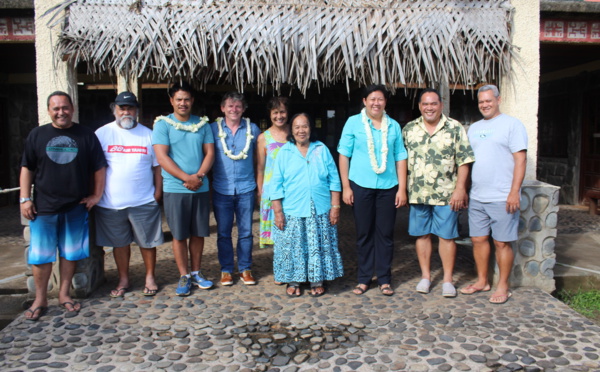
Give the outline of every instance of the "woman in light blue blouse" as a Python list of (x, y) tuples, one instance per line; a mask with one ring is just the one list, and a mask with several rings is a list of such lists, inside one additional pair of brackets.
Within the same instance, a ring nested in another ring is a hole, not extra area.
[(406, 181), (407, 173), (407, 153), (403, 143), (401, 129), (398, 123), (386, 114), (385, 109), (389, 93), (383, 85), (368, 86), (363, 95), (364, 107), (360, 114), (350, 117), (345, 124), (338, 147), (340, 172), (343, 189), (343, 202), (353, 207), (357, 238), (358, 270), (358, 284), (353, 291), (357, 296), (367, 291), (375, 273), (380, 290), (383, 295), (390, 296), (394, 294), (391, 284), (391, 265), (393, 257), (393, 236), (396, 213), (396, 208), (407, 205)]
[(300, 283), (310, 282), (310, 295), (316, 297), (323, 295), (325, 291), (324, 282), (343, 276), (343, 268), (341, 256), (338, 250), (337, 224), (339, 219), (341, 186), (337, 169), (331, 153), (323, 143), (316, 140), (311, 129), (311, 121), (306, 113), (294, 115), (291, 122), (291, 133), (286, 144), (281, 148), (275, 161), (271, 183), (271, 198), (275, 217), (273, 233), (274, 247), (274, 281), (288, 283), (286, 292), (289, 297), (301, 296)]

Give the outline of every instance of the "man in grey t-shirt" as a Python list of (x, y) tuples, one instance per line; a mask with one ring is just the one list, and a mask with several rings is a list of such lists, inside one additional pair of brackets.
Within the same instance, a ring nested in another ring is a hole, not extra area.
[(476, 160), (472, 169), (472, 185), (470, 193), (469, 216), (469, 225), (478, 276), (477, 281), (461, 289), (461, 293), (469, 295), (478, 292), (492, 290), (488, 280), (488, 265), (491, 248), (489, 242), (490, 231), (496, 248), (496, 259), (499, 269), (499, 279), (497, 287), (489, 301), (495, 304), (505, 303), (511, 296), (508, 284), (508, 279), (512, 268), (514, 257), (511, 242), (517, 240), (520, 203), (520, 189), (524, 178), (526, 167), (527, 135), (525, 128), (519, 120), (501, 113), (499, 106), (501, 101), (498, 89), (493, 85), (485, 85), (478, 90), (478, 107), (484, 118), (469, 127), (468, 135)]

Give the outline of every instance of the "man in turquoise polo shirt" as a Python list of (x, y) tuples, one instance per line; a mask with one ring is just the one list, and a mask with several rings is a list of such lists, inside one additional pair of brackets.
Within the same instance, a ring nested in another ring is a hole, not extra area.
[(154, 124), (152, 141), (157, 160), (162, 168), (165, 215), (173, 236), (172, 246), (177, 266), (181, 275), (176, 292), (178, 296), (186, 296), (190, 294), (192, 283), (202, 289), (210, 289), (214, 283), (205, 279), (200, 270), (205, 237), (209, 236), (209, 182), (206, 174), (212, 166), (214, 159), (214, 140), (206, 117), (201, 118), (190, 113), (194, 102), (193, 91), (189, 84), (174, 84), (169, 91), (170, 102), (174, 110), (172, 114), (157, 117)]

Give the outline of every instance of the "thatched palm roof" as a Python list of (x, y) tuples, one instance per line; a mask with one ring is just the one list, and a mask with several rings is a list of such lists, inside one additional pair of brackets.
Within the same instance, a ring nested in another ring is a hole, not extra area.
[(55, 15), (67, 8), (66, 20), (55, 17), (48, 22), (52, 26), (62, 25), (63, 29), (57, 48), (59, 56), (66, 56), (75, 62), (87, 62), (90, 73), (122, 71), (127, 74), (173, 80), (183, 77), (203, 86), (210, 79), (229, 82), (242, 89), (245, 84), (252, 84), (263, 90), (271, 84), (277, 91), (283, 83), (295, 86), (303, 92), (312, 85), (325, 86), (341, 82), (355, 81), (360, 84), (383, 83), (395, 87), (414, 84), (420, 85), (446, 81), (451, 84), (473, 85), (481, 82), (492, 81), (510, 73), (511, 43), (511, 9), (507, 1), (495, 0), (273, 0), (200, 0), (192, 1), (170, 0), (68, 0), (51, 11)]

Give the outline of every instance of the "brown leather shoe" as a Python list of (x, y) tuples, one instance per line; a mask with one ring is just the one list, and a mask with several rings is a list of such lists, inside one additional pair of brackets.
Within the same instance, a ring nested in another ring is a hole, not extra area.
[(247, 285), (254, 285), (257, 283), (252, 275), (251, 270), (245, 270), (240, 274), (240, 278), (246, 286)]
[(233, 279), (231, 273), (225, 272), (221, 272), (221, 277), (220, 284), (224, 286), (229, 286), (233, 285)]

